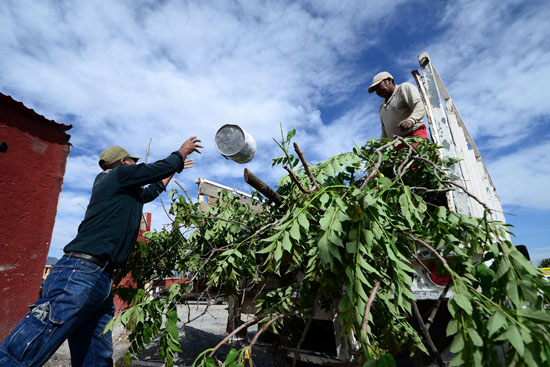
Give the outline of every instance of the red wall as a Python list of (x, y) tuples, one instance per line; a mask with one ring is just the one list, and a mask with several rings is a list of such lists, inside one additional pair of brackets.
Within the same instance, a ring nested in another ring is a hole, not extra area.
[(49, 249), (66, 163), (70, 149), (69, 136), (64, 132), (72, 126), (61, 125), (46, 119), (7, 96), (0, 94), (0, 141), (7, 143), (7, 153), (0, 153), (0, 329), (0, 340), (4, 339), (19, 320), (28, 310), (28, 305), (36, 301)]

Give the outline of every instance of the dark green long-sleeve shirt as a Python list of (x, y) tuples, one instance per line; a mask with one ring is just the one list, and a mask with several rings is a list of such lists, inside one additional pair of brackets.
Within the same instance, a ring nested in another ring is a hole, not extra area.
[(101, 172), (95, 179), (89, 204), (86, 211), (84, 219), (80, 224), (76, 238), (66, 245), (64, 249), (65, 252), (81, 252), (108, 260), (118, 266), (125, 263), (137, 239), (144, 204), (155, 199), (165, 188), (161, 180), (183, 169), (183, 157), (178, 151), (163, 159), (151, 164), (120, 165), (111, 170)]

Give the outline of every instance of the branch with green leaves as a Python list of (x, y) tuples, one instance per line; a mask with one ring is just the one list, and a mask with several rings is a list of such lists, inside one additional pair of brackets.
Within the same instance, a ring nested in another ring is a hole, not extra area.
[[(337, 316), (343, 335), (357, 342), (353, 364), (365, 366), (385, 366), (402, 352), (438, 355), (426, 334), (440, 306), (446, 304), (452, 318), (446, 327), (447, 336), (451, 337), (452, 366), (499, 366), (498, 348), (507, 344), (506, 363), (512, 366), (542, 366), (550, 362), (550, 318), (546, 305), (550, 304), (550, 283), (505, 238), (507, 226), (489, 219), (469, 217), (447, 210), (441, 195), (455, 187), (446, 175), (448, 165), (456, 160), (440, 158), (437, 146), (426, 141), (413, 148), (414, 139), (371, 139), (363, 146), (316, 164), (308, 163), (298, 146), (294, 145), (298, 158), (289, 152), (296, 131), (292, 130), (278, 142), (284, 154), (273, 160), (273, 165), (287, 165), (291, 174), (280, 177), (276, 192), (284, 199), (278, 206), (253, 194), (253, 204), (263, 208), (258, 212), (238, 200), (229, 192), (220, 192), (220, 199), (205, 213), (200, 212), (199, 205), (174, 192), (170, 212), (174, 219), (172, 226), (150, 234), (148, 244), (140, 244), (128, 267), (139, 285), (146, 284), (149, 278), (171, 272), (190, 273), (221, 293), (241, 300), (245, 295), (254, 300), (258, 315), (286, 315), (268, 320), (264, 327), (279, 336), (282, 345), (294, 348), (303, 342), (303, 331), (311, 318), (307, 310), (318, 308)], [(173, 326), (163, 328), (161, 313), (170, 321), (173, 304), (185, 295), (183, 286), (169, 302), (138, 297), (131, 308), (117, 318), (131, 329), (138, 349), (146, 340), (143, 336), (164, 335), (161, 353), (168, 362), (178, 353), (179, 344), (172, 338)], [(413, 262), (429, 268), (417, 254), (423, 247), (429, 250), (431, 264), (450, 277), (449, 291), (454, 295), (449, 301), (439, 299), (421, 333), (416, 326)], [(253, 357), (246, 346), (241, 351), (233, 350), (225, 358), (225, 366), (234, 366)], [(206, 366), (216, 357), (205, 354), (196, 364)], [(396, 144), (405, 144), (407, 149), (395, 150)], [(159, 262), (154, 254), (167, 253)], [(195, 230), (184, 235), (183, 228)]]

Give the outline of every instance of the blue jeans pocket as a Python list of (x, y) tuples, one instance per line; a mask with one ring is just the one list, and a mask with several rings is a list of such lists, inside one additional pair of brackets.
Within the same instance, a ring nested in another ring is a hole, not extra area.
[(93, 263), (86, 261), (82, 261), (76, 266), (75, 271), (80, 273), (89, 274), (97, 272), (101, 270), (101, 268), (97, 265)]
[(9, 338), (4, 344), (7, 352), (18, 361), (25, 360), (30, 361), (34, 359), (34, 356), (38, 355), (42, 347), (46, 345), (53, 331), (50, 325), (46, 322), (40, 320), (33, 315), (31, 310), (17, 326), (15, 330), (11, 334)]

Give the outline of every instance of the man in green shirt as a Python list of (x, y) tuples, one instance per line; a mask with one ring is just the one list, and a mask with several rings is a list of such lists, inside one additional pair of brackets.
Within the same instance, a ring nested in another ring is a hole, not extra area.
[(165, 189), (173, 174), (193, 165), (193, 159), (185, 159), (193, 152), (200, 153), (200, 140), (192, 136), (177, 150), (164, 159), (151, 164), (137, 164), (138, 158), (117, 145), (106, 149), (100, 155), (99, 165), (103, 170), (95, 179), (89, 204), (84, 219), (79, 227), (77, 236), (64, 248), (65, 254), (57, 263), (44, 283), (42, 297), (34, 304), (30, 306), (30, 310), (0, 346), (0, 367), (20, 366), (42, 366), (65, 340), (69, 341), (72, 366), (113, 366), (111, 333), (101, 334), (115, 313), (111, 289), (112, 271), (125, 263), (136, 241), (144, 203), (154, 200)]

